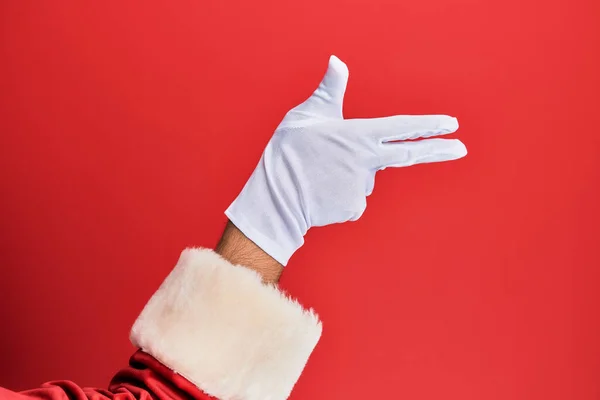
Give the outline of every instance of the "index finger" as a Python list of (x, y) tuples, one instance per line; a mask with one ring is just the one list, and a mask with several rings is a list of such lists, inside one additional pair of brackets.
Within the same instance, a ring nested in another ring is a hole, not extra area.
[(446, 115), (399, 115), (395, 116), (367, 119), (350, 119), (345, 121), (353, 126), (353, 131), (359, 134), (364, 134), (371, 135), (380, 142), (386, 142), (400, 140), (407, 140), (420, 138), (424, 138), (452, 133), (458, 129), (459, 125), (456, 118)]

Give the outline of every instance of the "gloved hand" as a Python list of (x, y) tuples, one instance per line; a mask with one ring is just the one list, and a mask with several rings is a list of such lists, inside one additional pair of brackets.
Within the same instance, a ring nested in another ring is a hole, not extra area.
[(429, 139), (417, 141), (395, 142), (400, 140), (424, 138), (451, 133), (458, 129), (457, 119), (443, 115), (417, 116), (397, 116), (368, 119), (344, 119), (342, 114), (343, 100), (349, 73), (345, 64), (333, 55), (326, 73), (319, 86), (308, 100), (288, 112), (278, 127), (263, 153), (258, 165), (240, 194), (225, 212), (228, 218), (250, 239), (281, 264), (286, 265), (290, 257), (304, 242), (303, 237), (310, 227), (357, 220), (366, 209), (366, 196), (372, 194), (376, 172), (387, 167), (401, 167), (424, 163), (454, 160), (465, 156), (467, 151), (463, 143), (455, 139)]

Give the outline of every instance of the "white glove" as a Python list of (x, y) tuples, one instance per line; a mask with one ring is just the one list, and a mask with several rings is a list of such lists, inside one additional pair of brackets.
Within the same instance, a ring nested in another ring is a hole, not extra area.
[(274, 133), (252, 175), (239, 195), (225, 212), (228, 218), (251, 240), (281, 264), (286, 265), (290, 257), (304, 242), (303, 237), (310, 227), (357, 220), (366, 209), (366, 196), (372, 194), (376, 172), (387, 167), (402, 167), (417, 164), (453, 160), (463, 157), (468, 153), (463, 143), (455, 139), (432, 139), (404, 142), (391, 142), (401, 140), (423, 138), (455, 132), (458, 128), (457, 119), (443, 115), (417, 116), (397, 116), (368, 119), (344, 119), (342, 114), (343, 100), (349, 73), (346, 65), (333, 55), (329, 61), (329, 67), (320, 85), (308, 100), (289, 111)]

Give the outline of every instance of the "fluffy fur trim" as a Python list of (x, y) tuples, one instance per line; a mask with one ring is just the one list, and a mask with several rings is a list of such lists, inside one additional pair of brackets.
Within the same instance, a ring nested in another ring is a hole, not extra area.
[(132, 328), (131, 339), (134, 344), (189, 380), (206, 393), (222, 400), (280, 400), (288, 397), (321, 335), (321, 323), (312, 310), (308, 311), (274, 287), (263, 284), (255, 271), (229, 263), (212, 251), (205, 249), (185, 249), (176, 266), (147, 304)]

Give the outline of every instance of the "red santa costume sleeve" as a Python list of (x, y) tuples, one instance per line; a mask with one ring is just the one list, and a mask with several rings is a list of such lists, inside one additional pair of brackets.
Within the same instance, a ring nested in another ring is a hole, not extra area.
[(312, 310), (307, 310), (273, 286), (263, 284), (259, 275), (255, 271), (229, 263), (212, 251), (204, 249), (188, 249), (183, 251), (176, 266), (149, 301), (134, 324), (131, 333), (132, 343), (140, 349), (131, 357), (129, 366), (117, 373), (107, 390), (80, 387), (69, 381), (50, 382), (37, 389), (18, 393), (0, 389), (0, 400), (54, 399), (176, 399), (261, 400), (282, 400), (288, 397), (321, 335), (321, 323)]

